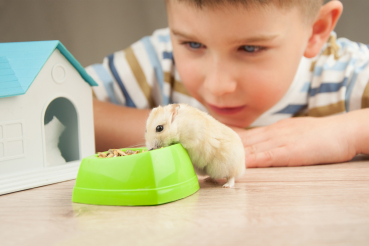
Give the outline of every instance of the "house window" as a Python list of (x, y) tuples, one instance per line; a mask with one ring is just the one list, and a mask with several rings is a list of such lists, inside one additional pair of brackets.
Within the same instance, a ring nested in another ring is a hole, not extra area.
[(1, 123), (0, 121), (0, 161), (5, 160), (17, 158), (24, 157), (24, 142), (23, 123), (21, 122), (5, 122)]
[(65, 81), (67, 75), (66, 70), (66, 68), (61, 64), (56, 64), (52, 69), (52, 76), (53, 80), (57, 83), (61, 83)]

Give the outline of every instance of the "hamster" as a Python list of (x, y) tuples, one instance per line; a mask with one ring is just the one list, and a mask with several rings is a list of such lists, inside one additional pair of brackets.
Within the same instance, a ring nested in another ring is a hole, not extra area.
[(168, 146), (173, 144), (180, 143), (186, 149), (193, 164), (196, 173), (200, 175), (207, 175), (212, 179), (226, 178), (227, 182), (222, 187), (227, 188), (234, 187), (235, 178), (243, 175), (245, 168), (245, 154), (243, 145), (240, 138), (237, 133), (230, 128), (216, 120), (208, 114), (193, 107), (183, 104), (171, 104), (167, 106), (154, 108), (150, 113), (146, 123), (146, 130), (145, 135), (146, 147), (150, 150)]

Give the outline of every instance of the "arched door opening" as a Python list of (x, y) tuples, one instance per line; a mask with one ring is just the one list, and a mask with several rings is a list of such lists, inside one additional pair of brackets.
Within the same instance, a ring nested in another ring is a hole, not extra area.
[(61, 97), (55, 99), (50, 103), (45, 112), (44, 123), (45, 144), (46, 158), (46, 166), (55, 166), (72, 161), (79, 160), (79, 149), (78, 126), (78, 118), (76, 110), (74, 106), (67, 98)]

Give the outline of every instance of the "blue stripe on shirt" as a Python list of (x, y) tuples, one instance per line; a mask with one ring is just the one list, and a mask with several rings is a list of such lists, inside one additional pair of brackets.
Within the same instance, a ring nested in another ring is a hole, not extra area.
[(345, 100), (345, 107), (347, 112), (349, 111), (349, 107), (350, 107), (349, 103), (352, 91), (355, 83), (358, 76), (358, 73), (355, 73), (355, 71), (351, 78), (350, 82), (346, 89)]
[(311, 83), (309, 82), (305, 82), (305, 83), (301, 89), (300, 92), (307, 92), (311, 89), (310, 88)]
[(352, 59), (354, 60), (350, 60), (350, 62), (337, 62), (332, 66), (331, 67), (326, 64), (325, 63), (323, 67), (319, 66), (315, 67), (314, 72), (314, 76), (321, 76), (323, 71), (344, 71), (346, 69), (349, 64), (353, 64), (356, 60)]
[(173, 59), (173, 53), (171, 52), (165, 52), (167, 51), (163, 52), (163, 59)]
[(112, 54), (108, 56), (108, 61), (109, 67), (114, 77), (121, 89), (126, 100), (126, 106), (131, 107), (136, 107), (136, 106), (128, 93), (128, 92), (125, 87), (122, 80), (119, 75), (115, 67), (114, 62), (114, 54)]
[(158, 58), (154, 47), (151, 41), (149, 36), (142, 38), (141, 40), (145, 47), (147, 53), (149, 57), (151, 63), (154, 69), (157, 80), (158, 81), (161, 92), (163, 99), (163, 105), (165, 105), (169, 104), (169, 100), (168, 96), (164, 95), (164, 74), (162, 69), (161, 64)]
[(119, 103), (116, 97), (115, 97), (113, 85), (113, 79), (103, 66), (104, 65), (98, 64), (93, 64), (92, 67), (98, 76), (101, 81), (102, 81), (106, 91), (109, 97), (110, 101), (111, 102), (115, 104), (119, 104)]
[(170, 35), (159, 35), (158, 38), (159, 42), (167, 43), (171, 41), (170, 39)]
[(338, 49), (343, 50), (348, 47), (351, 48), (355, 49), (358, 48), (353, 45), (354, 42), (351, 41), (345, 38), (341, 38), (337, 39), (336, 43), (340, 48)]
[(308, 105), (291, 104), (287, 106), (283, 109), (279, 111), (274, 113), (275, 114), (289, 114), (293, 115), (297, 113), (301, 110), (307, 106)]
[(314, 69), (314, 76), (321, 76), (321, 75), (323, 71), (323, 67), (318, 67), (317, 65)]
[(341, 87), (346, 85), (347, 82), (347, 78), (345, 78), (342, 82), (338, 83), (323, 83), (317, 88), (312, 88), (310, 91), (310, 97), (312, 97), (320, 93), (336, 92), (336, 91), (340, 90)]
[(346, 111), (349, 111), (350, 106), (349, 103), (352, 92), (358, 76), (361, 71), (366, 67), (367, 67), (369, 63), (367, 63), (362, 66), (355, 69), (352, 76), (350, 81), (347, 86), (346, 94), (345, 95), (345, 103)]

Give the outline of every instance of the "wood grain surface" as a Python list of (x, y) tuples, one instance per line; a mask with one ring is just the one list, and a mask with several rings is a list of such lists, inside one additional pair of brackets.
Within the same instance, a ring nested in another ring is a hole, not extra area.
[(200, 190), (187, 198), (160, 206), (129, 207), (119, 206), (102, 206), (71, 203), (74, 180), (0, 196), (0, 245), (58, 245), (62, 246), (71, 245), (173, 245), (177, 246), (184, 245), (369, 245), (369, 157), (361, 157), (347, 163), (301, 167), (247, 169), (245, 175), (236, 181), (236, 186), (232, 189), (221, 188), (222, 180), (217, 184), (200, 181)]

